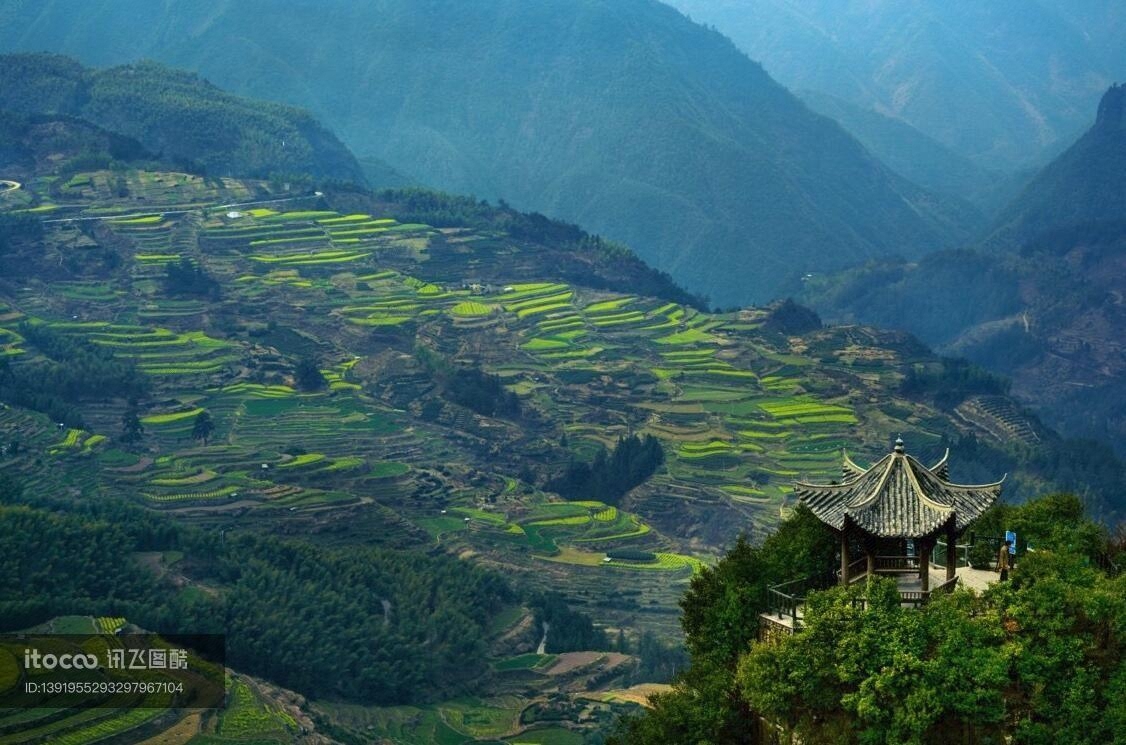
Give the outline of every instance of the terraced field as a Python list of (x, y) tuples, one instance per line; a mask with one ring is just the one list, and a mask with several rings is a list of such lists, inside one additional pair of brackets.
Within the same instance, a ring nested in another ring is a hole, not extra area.
[[(19, 333), (21, 321), (42, 324), (134, 363), (152, 385), (139, 406), (144, 435), (136, 446), (119, 442), (127, 401), (93, 400), (82, 405), (83, 429), (67, 428), (24, 410), (0, 408), (0, 427), (21, 443), (17, 455), (0, 458), (0, 471), (20, 474), (30, 487), (94, 497), (111, 491), (217, 530), (270, 530), (336, 545), (367, 544), (442, 549), (497, 565), (526, 584), (566, 593), (604, 627), (678, 638), (678, 600), (690, 578), (740, 531), (760, 536), (787, 508), (793, 478), (831, 479), (839, 474), (839, 452), (847, 444), (862, 456), (884, 450), (887, 432), (915, 433), (914, 450), (937, 442), (936, 413), (906, 402), (888, 415), (886, 385), (897, 378), (901, 352), (868, 340), (864, 354), (821, 354), (818, 364), (800, 349), (857, 349), (856, 339), (831, 328), (794, 341), (760, 331), (767, 310), (715, 315), (664, 300), (561, 281), (539, 257), (540, 246), (484, 231), (426, 226), (354, 207), (333, 210), (326, 198), (274, 196), (262, 182), (205, 181), (180, 174), (130, 173), (133, 206), (114, 201), (108, 173), (77, 174), (66, 186), (67, 201), (41, 213), (60, 218), (108, 217), (80, 230), (74, 222), (45, 223), (45, 242), (35, 262), (80, 268), (50, 284), (32, 283), (0, 303), (0, 356), (14, 365), (36, 365), (44, 356)], [(587, 460), (630, 433), (655, 435), (662, 443), (666, 462), (655, 475), (616, 504), (590, 499), (566, 502), (543, 487), (573, 459)], [(478, 701), (471, 706), (380, 713), (367, 724), (401, 742), (461, 742), (468, 737), (507, 737), (519, 706)], [(479, 367), (520, 398), (521, 417), (482, 416), (442, 394), (451, 370)], [(280, 738), (289, 724), (239, 699), (208, 733), (209, 741), (237, 741), (265, 715)], [(199, 265), (220, 286), (217, 298), (168, 294), (167, 265), (185, 258)], [(316, 360), (324, 385), (302, 387), (296, 368), (305, 359)], [(535, 726), (520, 741), (566, 741), (571, 732)], [(205, 411), (215, 426), (206, 441), (192, 439), (193, 426)], [(653, 555), (651, 561), (609, 558), (622, 549)], [(117, 264), (88, 258), (109, 246)], [(124, 720), (105, 724), (108, 733), (132, 725)]]
[[(402, 415), (369, 396), (372, 381), (352, 374), (370, 345), (347, 346), (347, 327), (401, 334), (448, 327), (470, 346), (502, 329), (512, 341), (481, 355), (529, 404), (563, 420), (575, 454), (611, 444), (624, 428), (649, 432), (666, 441), (666, 472), (647, 488), (665, 492), (640, 501), (637, 512), (604, 523), (586, 515), (554, 520), (517, 520), (494, 527), (510, 545), (558, 562), (594, 567), (597, 547), (631, 540), (654, 541), (645, 511), (661, 517), (690, 494), (721, 502), (748, 520), (768, 525), (784, 505), (791, 476), (832, 473), (834, 453), (820, 443), (843, 443), (860, 421), (851, 403), (803, 394), (801, 371), (786, 356), (753, 341), (754, 319), (707, 315), (677, 304), (630, 295), (613, 295), (549, 281), (496, 281), (491, 293), (427, 279), (428, 268), (449, 277), (451, 256), (434, 254), (453, 235), (379, 216), (316, 208), (288, 211), (270, 208), (179, 214), (137, 213), (115, 217), (105, 224), (134, 249), (128, 269), (129, 288), (73, 281), (61, 298), (84, 301), (84, 312), (114, 319), (66, 318), (59, 295), (41, 296), (1, 317), (7, 356), (23, 353), (16, 326), (28, 318), (90, 341), (134, 362), (171, 394), (170, 405), (154, 406), (142, 419), (149, 439), (162, 453), (151, 464), (109, 481), (130, 486), (157, 507), (249, 502), (295, 507), (364, 501), (367, 481), (412, 478), (372, 474), (372, 462), (394, 460), (425, 469), (448, 444), (422, 434)], [(315, 306), (318, 315), (304, 325), (304, 347), (325, 347), (318, 339), (331, 339), (337, 366), (324, 369), (327, 391), (299, 393), (285, 373), (285, 352), (255, 342), (261, 336), (214, 333), (199, 301), (164, 296), (159, 280), (166, 262), (191, 256), (222, 282), (227, 304), (235, 303), (248, 330), (256, 315), (285, 318)], [(213, 417), (219, 453), (190, 441), (191, 424), (204, 409)], [(393, 505), (434, 537), (475, 533), (446, 530), (449, 520)], [(594, 406), (617, 414), (613, 425), (583, 425), (584, 413)], [(99, 175), (91, 174), (88, 185), (79, 178), (73, 189), (97, 190)], [(107, 410), (97, 425), (112, 432), (114, 412)], [(663, 568), (690, 568), (689, 561), (659, 564)], [(534, 491), (530, 510), (549, 498)], [(69, 435), (54, 451), (75, 449)], [(458, 415), (454, 427), (472, 420)]]

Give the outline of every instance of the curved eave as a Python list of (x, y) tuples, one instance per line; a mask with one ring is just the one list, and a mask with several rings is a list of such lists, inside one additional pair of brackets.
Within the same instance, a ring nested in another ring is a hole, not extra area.
[(850, 457), (846, 451), (842, 451), (842, 471), (847, 477), (857, 477), (863, 475), (867, 470), (855, 463)]
[(1000, 496), (1003, 483), (1007, 477), (1007, 473), (1002, 479), (991, 484), (977, 485), (951, 485), (951, 487), (959, 490), (965, 495), (974, 495), (974, 497), (958, 499), (956, 518), (956, 528), (960, 531), (979, 518), (982, 514), (996, 503)]
[(946, 448), (945, 452), (940, 460), (928, 469), (937, 476), (942, 479), (947, 480), (949, 477), (949, 463), (950, 449)]
[[(932, 534), (942, 529), (953, 517), (955, 530), (962, 530), (979, 517), (999, 498), (1007, 474), (997, 482), (977, 485), (953, 484), (944, 480), (910, 457), (896, 454), (884, 462), (875, 464), (864, 474), (868, 477), (852, 479), (840, 484), (814, 484), (798, 481), (794, 482), (794, 493), (798, 500), (809, 508), (820, 521), (837, 530), (842, 530), (848, 521), (872, 535), (884, 537), (919, 537)], [(913, 496), (906, 499), (881, 498), (890, 473), (902, 468), (901, 477), (910, 482), (909, 490)], [(863, 498), (857, 499), (858, 493), (863, 493)], [(919, 475), (927, 484), (920, 483)]]
[[(853, 486), (852, 480), (837, 484), (817, 484), (796, 480), (791, 483), (796, 494), (800, 490), (815, 492), (820, 491), (843, 490)], [(1007, 478), (1007, 473), (999, 481), (989, 483), (969, 485), (943, 481), (943, 485), (949, 488), (963, 490), (983, 490), (1001, 487)]]
[(1006, 473), (1001, 479), (995, 482), (983, 484), (970, 485), (951, 483), (953, 482), (944, 482), (944, 485), (952, 489), (971, 490), (982, 490), (995, 488), (1000, 489), (1006, 479), (1008, 474)]
[(841, 501), (832, 499), (833, 495), (815, 487), (808, 491), (801, 491), (796, 486), (794, 492), (800, 502), (806, 506), (820, 521), (837, 530), (843, 529), (847, 514), (845, 506)]

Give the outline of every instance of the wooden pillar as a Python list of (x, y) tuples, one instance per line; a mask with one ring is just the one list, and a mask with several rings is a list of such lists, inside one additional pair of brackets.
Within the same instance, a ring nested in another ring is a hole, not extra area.
[(947, 544), (946, 555), (946, 579), (948, 582), (954, 579), (956, 575), (957, 553), (956, 544), (957, 536), (952, 518), (946, 532), (946, 540)]
[(918, 550), (919, 574), (921, 589), (923, 593), (929, 592), (929, 573), (930, 553), (933, 547), (933, 544), (930, 539), (920, 539), (916, 541), (916, 546)]
[(879, 547), (879, 540), (870, 535), (865, 534), (863, 538), (863, 549), (865, 553), (866, 565), (865, 571), (868, 577), (874, 576), (876, 569), (876, 558)]
[(847, 585), (849, 580), (848, 574), (850, 561), (849, 552), (847, 523), (842, 528), (840, 536), (841, 536), (840, 552), (841, 558), (841, 570), (840, 583)]

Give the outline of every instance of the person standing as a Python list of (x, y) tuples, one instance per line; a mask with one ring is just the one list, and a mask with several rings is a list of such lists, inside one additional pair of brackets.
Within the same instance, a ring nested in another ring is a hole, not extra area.
[(997, 570), (1000, 574), (1000, 581), (1007, 581), (1010, 564), (1010, 548), (1013, 543), (1009, 540), (1005, 540), (999, 550), (997, 558)]

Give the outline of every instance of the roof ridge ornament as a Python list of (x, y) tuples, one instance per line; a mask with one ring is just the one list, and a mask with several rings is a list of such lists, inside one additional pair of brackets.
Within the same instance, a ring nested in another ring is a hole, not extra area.
[(897, 436), (895, 443), (894, 449), (894, 453), (901, 454), (905, 453), (905, 444), (901, 436)]

